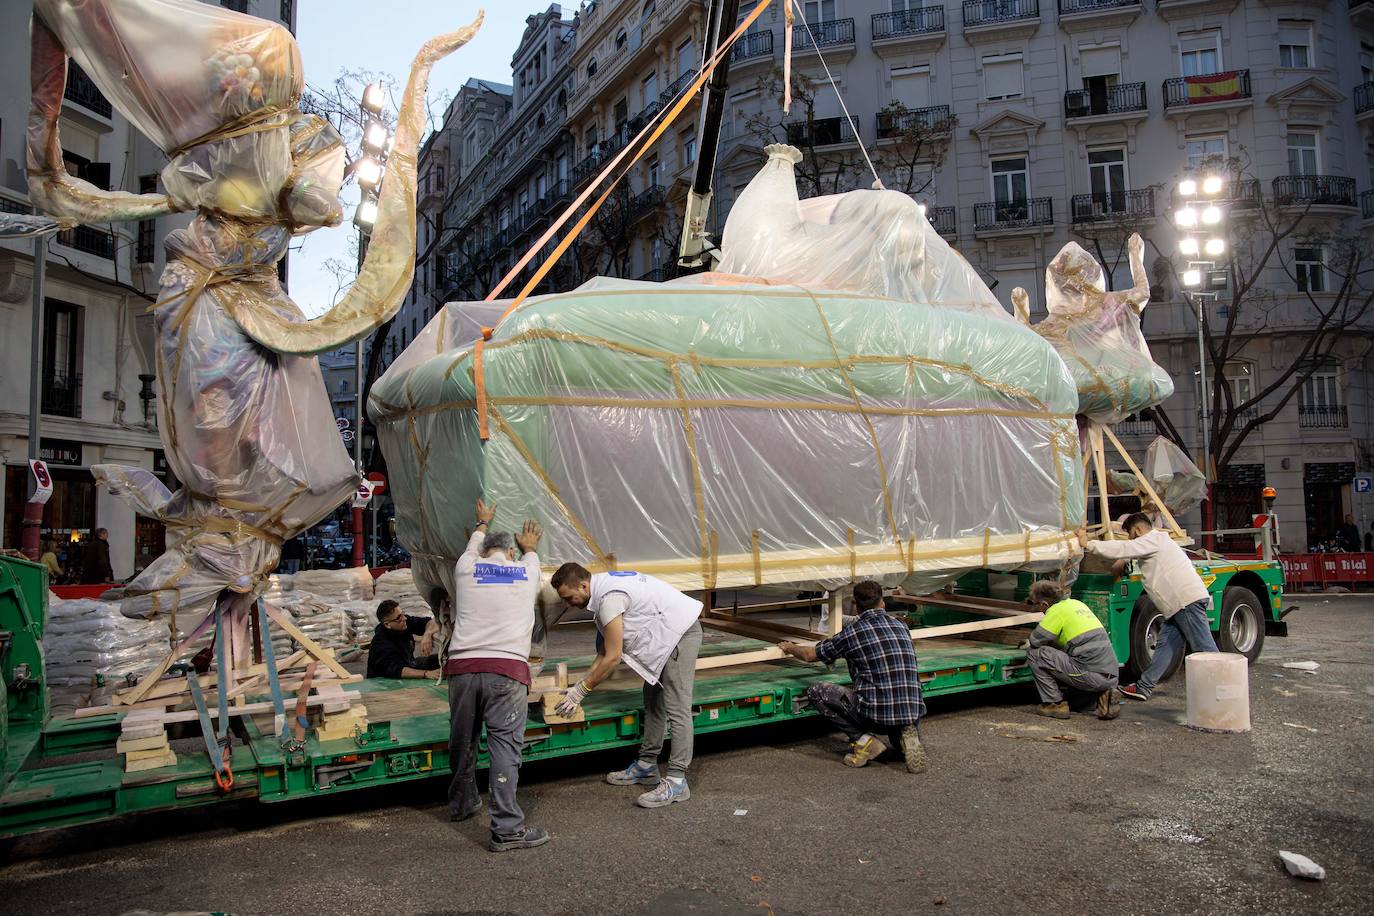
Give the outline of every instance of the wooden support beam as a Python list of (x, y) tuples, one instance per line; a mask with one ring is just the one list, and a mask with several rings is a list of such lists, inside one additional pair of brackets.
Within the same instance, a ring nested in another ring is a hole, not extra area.
[(1179, 539), (1187, 539), (1187, 536), (1178, 524), (1152, 485), (1150, 480), (1138, 467), (1109, 427), (1103, 427), (1103, 431), (1112, 444), (1134, 474), (1161, 514)]
[(1114, 541), (1115, 535), (1111, 525), (1103, 443), (1102, 426), (1094, 421), (1089, 428), (1089, 442), (1098, 485), (1099, 508), (1101, 520), (1105, 527), (1105, 539)]
[(786, 638), (797, 638), (813, 641), (824, 638), (825, 634), (816, 633), (807, 629), (761, 620), (744, 620), (708, 612), (700, 618), (701, 625), (729, 633), (774, 641)]
[(341, 678), (346, 678), (350, 676), (350, 672), (341, 664), (337, 661), (332, 652), (321, 647), (276, 608), (270, 604), (265, 604), (266, 614), (273, 620), (307, 651), (312, 658), (322, 663)]

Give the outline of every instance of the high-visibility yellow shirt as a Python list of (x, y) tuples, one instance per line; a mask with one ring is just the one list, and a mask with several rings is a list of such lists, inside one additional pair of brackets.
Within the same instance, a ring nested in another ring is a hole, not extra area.
[(1038, 627), (1042, 628), (1055, 636), (1057, 646), (1061, 649), (1066, 648), (1069, 642), (1077, 637), (1094, 630), (1103, 630), (1103, 626), (1091, 609), (1084, 603), (1076, 599), (1069, 598), (1056, 603), (1047, 610), (1043, 619), (1039, 622)]

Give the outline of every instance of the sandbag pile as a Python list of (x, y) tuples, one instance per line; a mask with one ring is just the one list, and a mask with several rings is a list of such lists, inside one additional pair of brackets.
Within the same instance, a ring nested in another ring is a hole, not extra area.
[(293, 590), (314, 596), (330, 604), (337, 604), (371, 599), (375, 593), (370, 571), (365, 567), (351, 567), (337, 570), (314, 569), (302, 571), (291, 576)]
[[(355, 645), (355, 631), (351, 616), (339, 606), (311, 596), (301, 596), (289, 601), (286, 605), (295, 619), (295, 624), (305, 635), (324, 648), (343, 649)], [(274, 651), (278, 651), (276, 637), (274, 636)]]
[(415, 583), (413, 571), (409, 568), (388, 571), (375, 580), (375, 598), (377, 602), (388, 599), (396, 601), (407, 615), (427, 618), (433, 618), (433, 612), (427, 601), (420, 593)]
[(50, 592), (47, 624), (43, 640), (47, 678), (54, 706), (80, 707), (104, 702), (112, 690), (126, 686), (158, 663), (169, 649), (170, 634), (165, 620), (132, 619), (122, 616), (118, 603), (89, 599), (63, 600)]

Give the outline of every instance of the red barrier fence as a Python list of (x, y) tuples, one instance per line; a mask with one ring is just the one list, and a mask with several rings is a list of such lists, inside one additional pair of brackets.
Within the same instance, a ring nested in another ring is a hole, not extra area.
[(1374, 582), (1374, 553), (1348, 553), (1344, 554), (1281, 554), (1279, 559), (1283, 567), (1286, 587), (1290, 590), (1306, 587), (1324, 587), (1330, 585), (1344, 585), (1352, 588), (1362, 583)]

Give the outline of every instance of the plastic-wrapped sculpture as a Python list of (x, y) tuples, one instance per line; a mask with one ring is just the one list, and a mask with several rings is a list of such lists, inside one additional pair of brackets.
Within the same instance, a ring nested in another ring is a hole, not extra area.
[[(1046, 268), (1047, 317), (1033, 328), (1054, 345), (1071, 369), (1079, 391), (1079, 412), (1094, 421), (1109, 424), (1164, 401), (1174, 392), (1171, 378), (1153, 360), (1141, 330), (1140, 316), (1149, 299), (1149, 284), (1143, 261), (1144, 245), (1139, 235), (1133, 233), (1128, 242), (1128, 256), (1134, 285), (1127, 290), (1107, 292), (1101, 265), (1076, 243), (1066, 244)], [(1025, 290), (1019, 288), (1012, 294), (1023, 317), (1027, 311)]]
[[(722, 272), (659, 284), (598, 278), (571, 292), (529, 299), (498, 325), (476, 359), (475, 332), (505, 305), (449, 303), (373, 388), (369, 408), (387, 458), (400, 536), (412, 553), (421, 589), (448, 581), (477, 495), (499, 503), (503, 518), (538, 517), (545, 529), (546, 556), (598, 568), (637, 568), (689, 589), (795, 583), (831, 586), (869, 575), (922, 587), (977, 567), (1053, 569), (1074, 553), (1084, 511), (1082, 464), (1075, 435), (1078, 398), (1073, 379), (1053, 346), (1004, 312), (969, 267), (936, 233), (917, 204), (900, 193), (868, 190), (801, 202), (792, 171), (796, 150), (778, 146), (732, 211), (724, 234)], [(480, 437), (478, 403), (485, 406), (489, 439)]]
[[(412, 279), (415, 242), (415, 165), (430, 67), (467, 41), (481, 23), (430, 40), (416, 56), (399, 113), (395, 141), (367, 259), (354, 286), (326, 317), (308, 322), (278, 284), (276, 268), (291, 236), (338, 224), (345, 155), (341, 138), (326, 121), (298, 109), (304, 83), (299, 48), (286, 27), (191, 0), (35, 0), (32, 33), (32, 105), (28, 141), (29, 190), (36, 205), (60, 221), (92, 223), (145, 219), (180, 211), (196, 213), (189, 226), (167, 237), (168, 263), (155, 307), (159, 423), (167, 459), (182, 487), (172, 494), (146, 470), (108, 465), (93, 468), (98, 479), (140, 511), (169, 525), (169, 549), (124, 589), (123, 612), (129, 616), (182, 615), (186, 631), (197, 627), (227, 588), (246, 608), (277, 564), (281, 542), (311, 526), (346, 499), (356, 486), (355, 470), (341, 442), (315, 355), (369, 333), (397, 311)], [(57, 131), (69, 54), (119, 110), (170, 157), (161, 175), (166, 194), (108, 193), (65, 173)], [(246, 626), (246, 614), (236, 614), (234, 626)]]

